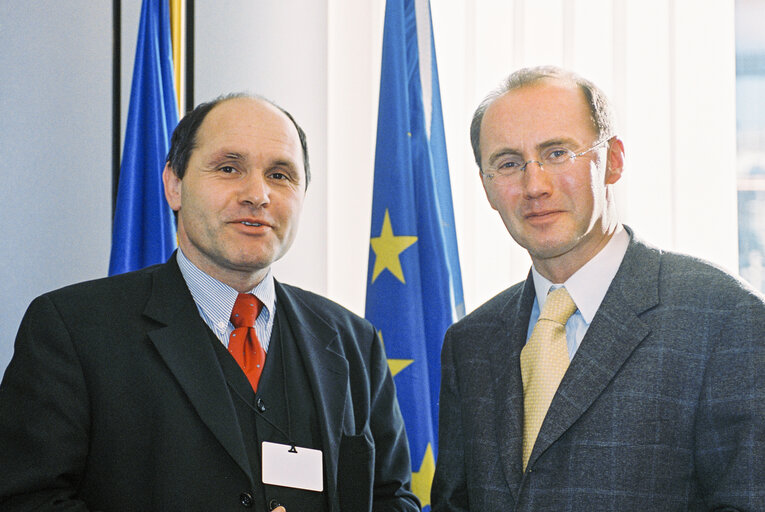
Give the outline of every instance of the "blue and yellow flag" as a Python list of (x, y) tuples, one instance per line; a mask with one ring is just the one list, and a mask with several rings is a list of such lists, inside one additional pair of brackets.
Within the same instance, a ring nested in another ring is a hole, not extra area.
[(166, 261), (176, 247), (176, 231), (172, 213), (165, 199), (161, 176), (169, 146), (171, 134), (178, 122), (178, 111), (174, 89), (169, 8), (168, 0), (144, 0), (142, 6), (131, 89), (129, 108), (113, 228), (109, 275), (118, 274)]
[(445, 331), (464, 311), (464, 306), (455, 231), (430, 9), (428, 0), (388, 0), (386, 5), (376, 150), (371, 236), (365, 315), (380, 331), (394, 378), (410, 444), (413, 473), (413, 490), (427, 510), (437, 451), (438, 398), (440, 378), (440, 351)]

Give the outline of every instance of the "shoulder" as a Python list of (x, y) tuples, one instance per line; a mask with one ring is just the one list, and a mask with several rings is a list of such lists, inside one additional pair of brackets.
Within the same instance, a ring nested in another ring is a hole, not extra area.
[(662, 250), (643, 241), (633, 234), (632, 239), (624, 259), (611, 288), (619, 291), (624, 297), (636, 295), (642, 297), (653, 296), (658, 303), (682, 304), (690, 308), (697, 307), (701, 308), (732, 309), (746, 303), (763, 304), (763, 296), (739, 277), (715, 264), (700, 258), (676, 252)]
[[(155, 275), (162, 265), (135, 272), (73, 284), (41, 295), (32, 301), (22, 319), (17, 334), (17, 345), (25, 340), (47, 340), (51, 343), (64, 343), (86, 348), (81, 353), (100, 354), (101, 348), (132, 345), (144, 337), (147, 330), (156, 325), (152, 320), (145, 317), (144, 312), (153, 295)], [(175, 311), (181, 300), (183, 290), (174, 288), (166, 294)]]
[(687, 308), (701, 313), (717, 312), (721, 323), (735, 322), (734, 318), (746, 317), (751, 321), (762, 322), (765, 315), (765, 297), (740, 278), (720, 267), (704, 260), (682, 254), (668, 253), (663, 256), (660, 277), (660, 295), (667, 298), (669, 303), (682, 304)]
[(30, 307), (41, 302), (48, 302), (61, 311), (74, 311), (81, 310), (91, 316), (97, 314), (100, 309), (116, 308), (127, 310), (137, 303), (145, 304), (147, 296), (150, 292), (154, 275), (169, 264), (161, 264), (133, 272), (76, 283), (46, 293), (35, 299)]
[[(294, 286), (283, 284), (276, 281), (277, 311), (281, 308), (296, 336), (314, 340), (331, 351), (346, 360), (353, 382), (368, 382), (375, 367), (378, 372), (388, 367), (380, 340), (376, 330), (370, 322), (333, 301), (318, 294)], [(379, 373), (377, 380), (383, 378)]]
[(659, 251), (661, 257), (662, 269), (662, 277), (665, 279), (684, 279), (692, 281), (705, 282), (724, 284), (733, 284), (739, 287), (746, 286), (744, 282), (724, 268), (709, 261), (693, 256), (681, 253), (669, 251)]
[(522, 305), (523, 293), (526, 281), (522, 281), (501, 292), (452, 325), (447, 332), (450, 335), (457, 335), (464, 332), (473, 333), (477, 331), (494, 328), (499, 324), (500, 319), (511, 320), (507, 318), (506, 312), (511, 311), (519, 311)]
[(658, 269), (659, 295), (664, 299), (683, 302), (689, 305), (710, 306), (733, 309), (746, 304), (765, 304), (764, 296), (738, 276), (720, 266), (701, 258), (676, 252), (662, 250), (643, 244), (644, 250), (651, 251), (658, 260)]
[(303, 314), (309, 313), (324, 322), (335, 328), (354, 330), (358, 329), (373, 330), (371, 323), (355, 313), (328, 298), (313, 292), (291, 285), (276, 281), (276, 287), (278, 300), (286, 301), (290, 307), (294, 309), (296, 313)]

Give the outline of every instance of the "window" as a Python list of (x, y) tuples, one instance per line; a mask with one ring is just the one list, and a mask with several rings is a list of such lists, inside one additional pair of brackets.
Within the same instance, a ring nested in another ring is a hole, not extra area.
[(739, 243), (739, 271), (746, 280), (761, 291), (765, 291), (765, 39), (759, 21), (765, 18), (765, 0), (736, 0), (736, 86), (738, 219)]

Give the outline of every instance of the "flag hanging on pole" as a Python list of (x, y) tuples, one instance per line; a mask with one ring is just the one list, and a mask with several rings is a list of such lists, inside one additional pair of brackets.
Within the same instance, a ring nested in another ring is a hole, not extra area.
[(437, 451), (438, 398), (440, 378), (440, 351), (444, 334), (449, 325), (464, 314), (464, 308), (436, 61), (429, 2), (425, 0), (388, 0), (386, 4), (380, 90), (369, 262), (366, 301), (366, 316), (379, 330), (394, 378), (410, 444), (413, 474), (413, 490), (427, 510)]
[(141, 10), (124, 146), (123, 150), (113, 228), (109, 275), (123, 273), (166, 261), (176, 246), (176, 233), (173, 215), (165, 199), (161, 176), (169, 146), (170, 137), (179, 120), (174, 85), (170, 27), (169, 4), (167, 0), (144, 0)]

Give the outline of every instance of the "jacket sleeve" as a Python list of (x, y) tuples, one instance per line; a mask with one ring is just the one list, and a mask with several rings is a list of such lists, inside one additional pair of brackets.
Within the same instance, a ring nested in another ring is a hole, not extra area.
[(14, 355), (0, 385), (0, 470), (0, 509), (5, 511), (22, 510), (54, 510), (83, 511), (88, 510), (84, 503), (75, 499), (77, 487), (84, 469), (88, 446), (89, 407), (85, 381), (79, 359), (71, 340), (64, 321), (49, 298), (42, 296), (31, 303), (23, 319), (15, 342)]
[(411, 491), (411, 465), (409, 448), (403, 419), (396, 395), (396, 389), (388, 365), (385, 353), (377, 333), (373, 332), (374, 337), (370, 357), (370, 382), (371, 386), (370, 405), (370, 428), (374, 438), (375, 450), (373, 499), (372, 508), (373, 512), (394, 511), (420, 511), (420, 502)]
[(443, 345), (441, 361), (442, 374), (439, 403), (439, 455), (437, 461), (431, 496), (431, 512), (456, 512), (469, 510), (468, 492), (465, 469), (465, 463), (463, 443), (465, 439), (462, 430), (462, 422), (457, 389), (457, 381), (452, 339), (448, 330)]
[(765, 511), (765, 405), (765, 301), (753, 294), (747, 294), (747, 299), (735, 305), (716, 339), (705, 366), (703, 384), (697, 413), (695, 450), (696, 470), (707, 507), (711, 510), (732, 510)]

